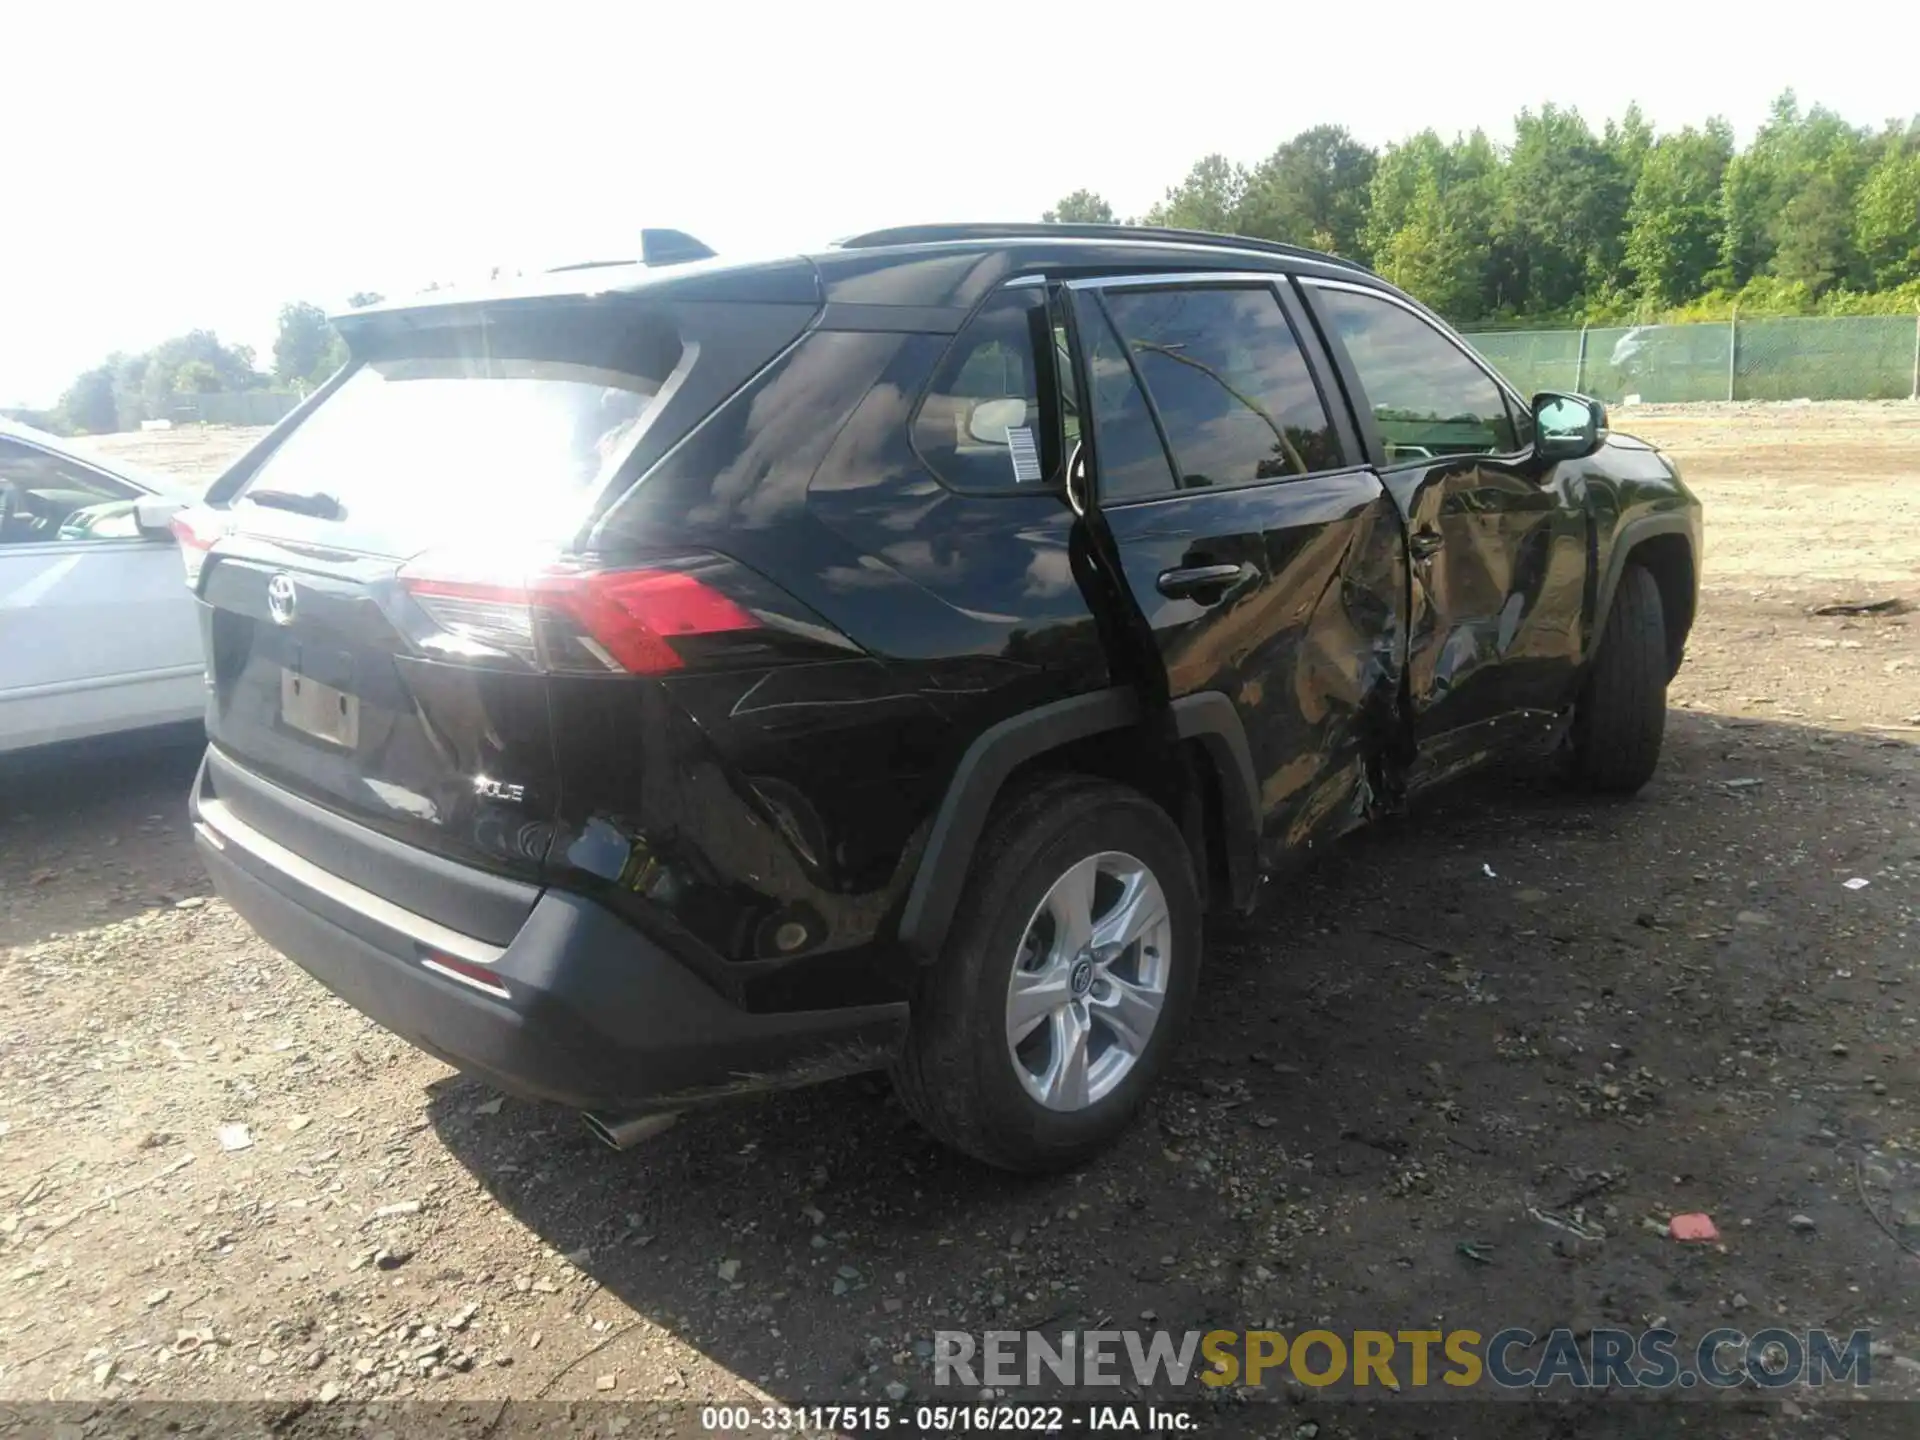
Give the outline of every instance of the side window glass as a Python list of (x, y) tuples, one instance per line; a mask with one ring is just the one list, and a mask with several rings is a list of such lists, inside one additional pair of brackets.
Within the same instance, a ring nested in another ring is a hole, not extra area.
[(1262, 286), (1108, 293), (1105, 300), (1158, 411), (1184, 487), (1242, 485), (1340, 468), (1345, 460), (1298, 341), (1272, 290)]
[(1053, 364), (1051, 319), (1043, 287), (1004, 291), (989, 301), (957, 336), (940, 363), (912, 422), (912, 440), (923, 459), (948, 483), (960, 489), (989, 490), (1041, 486), (1054, 476), (1060, 462), (1059, 436), (1041, 401), (1051, 384), (1043, 391), (1039, 366)]
[(1502, 392), (1489, 375), (1432, 325), (1397, 304), (1353, 291), (1315, 287), (1322, 310), (1347, 351), (1379, 425), (1389, 463), (1445, 456), (1513, 452), (1521, 447)]
[(80, 464), (15, 441), (0, 439), (0, 545), (45, 543), (74, 540), (139, 538), (134, 491)]
[(1097, 489), (1101, 503), (1166, 493), (1175, 489), (1175, 480), (1153, 419), (1119, 339), (1095, 306), (1081, 306), (1083, 342), (1087, 347), (1087, 367), (1090, 378), (1097, 473)]

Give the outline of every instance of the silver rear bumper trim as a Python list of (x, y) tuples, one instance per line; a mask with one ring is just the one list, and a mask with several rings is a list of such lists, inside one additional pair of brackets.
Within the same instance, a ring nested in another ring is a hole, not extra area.
[(233, 845), (300, 884), (357, 913), (432, 950), (477, 965), (495, 965), (505, 950), (451, 929), (385, 899), (310, 862), (239, 820), (221, 799), (210, 797), (201, 799), (196, 827), (218, 850)]

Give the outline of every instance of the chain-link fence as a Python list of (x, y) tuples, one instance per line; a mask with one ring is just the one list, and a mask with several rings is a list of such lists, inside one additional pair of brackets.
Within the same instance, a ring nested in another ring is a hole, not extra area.
[(1473, 346), (1523, 392), (1574, 391), (1619, 404), (1631, 395), (1646, 403), (1741, 400), (1920, 398), (1920, 316), (1774, 318), (1703, 324), (1597, 327), (1581, 330), (1484, 332), (1467, 335)]
[(131, 417), (121, 414), (122, 428), (137, 429), (141, 420), (164, 419), (179, 423), (196, 423), (243, 426), (268, 426), (276, 423), (299, 404), (302, 397), (295, 393), (270, 390), (177, 393), (156, 404), (140, 406), (142, 413)]

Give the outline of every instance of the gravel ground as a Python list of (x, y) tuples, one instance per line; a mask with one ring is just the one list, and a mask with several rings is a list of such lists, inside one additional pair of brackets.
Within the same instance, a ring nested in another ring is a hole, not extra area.
[(74, 442), (77, 448), (91, 449), (103, 456), (157, 473), (210, 483), (228, 463), (237, 458), (259, 438), (269, 432), (267, 427), (192, 426), (157, 432), (132, 432), (93, 437)]
[[(1657, 778), (1635, 802), (1594, 804), (1527, 777), (1474, 782), (1345, 845), (1246, 919), (1213, 927), (1195, 1023), (1168, 1082), (1116, 1152), (1072, 1177), (1023, 1182), (953, 1158), (917, 1133), (877, 1079), (849, 1081), (700, 1115), (629, 1154), (597, 1149), (572, 1116), (494, 1095), (373, 1027), (272, 952), (207, 893), (183, 820), (190, 751), (74, 759), (0, 777), (0, 1400), (638, 1399), (832, 1401), (930, 1393), (930, 1334), (944, 1328), (1551, 1328), (1871, 1327), (1894, 1355), (1920, 1362), (1909, 1244), (1920, 1244), (1914, 901), (1920, 874), (1920, 621), (1910, 614), (1812, 615), (1834, 601), (1920, 600), (1920, 409), (1841, 405), (1641, 409), (1616, 421), (1673, 450), (1709, 507), (1708, 587)], [(1742, 1417), (1779, 1434), (1864, 1434), (1862, 1408), (1824, 1391)], [(1353, 1408), (1298, 1393), (1265, 1434), (1368, 1434)], [(1653, 1229), (1675, 1211), (1711, 1212), (1723, 1243), (1682, 1247)], [(1920, 1395), (1920, 1367), (1881, 1358), (1875, 1395)], [(1511, 1407), (1499, 1434), (1542, 1433)]]

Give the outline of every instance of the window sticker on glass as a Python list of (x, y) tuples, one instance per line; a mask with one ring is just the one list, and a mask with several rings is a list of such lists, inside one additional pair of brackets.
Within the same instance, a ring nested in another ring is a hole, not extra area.
[(1007, 427), (1006, 435), (1015, 484), (1038, 484), (1044, 478), (1033, 429), (1027, 426)]

